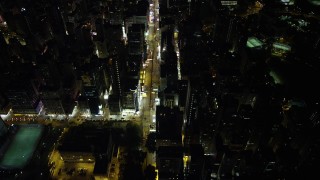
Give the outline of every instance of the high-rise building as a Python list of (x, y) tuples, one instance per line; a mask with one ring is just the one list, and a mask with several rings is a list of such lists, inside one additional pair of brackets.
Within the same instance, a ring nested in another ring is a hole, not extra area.
[(41, 110), (38, 106), (39, 101), (37, 93), (34, 90), (31, 86), (30, 82), (24, 85), (20, 86), (13, 86), (9, 87), (6, 93), (5, 93), (9, 101), (11, 109), (12, 109), (15, 114), (36, 114)]
[(173, 107), (157, 106), (156, 117), (157, 121), (156, 123), (157, 143), (157, 147), (164, 146), (181, 146), (182, 144), (182, 113), (179, 109), (178, 107)]
[(123, 93), (122, 84), (122, 78), (123, 74), (122, 63), (120, 58), (118, 54), (113, 54), (115, 55), (110, 56), (108, 60), (108, 72), (110, 79), (111, 84), (111, 88), (109, 89), (109, 93), (110, 95), (108, 101), (108, 102), (110, 106), (110, 113), (113, 114), (120, 114), (120, 113), (122, 110), (122, 102), (121, 104), (122, 99), (121, 99), (124, 92)]
[(5, 136), (8, 131), (8, 129), (2, 118), (0, 116), (0, 139), (1, 139)]
[(190, 157), (190, 159), (188, 158), (186, 160), (184, 170), (184, 176), (185, 176), (187, 180), (196, 180), (194, 179), (201, 180), (205, 180), (207, 175), (206, 163), (205, 160), (204, 151), (201, 145), (199, 144), (193, 144), (191, 145), (190, 146), (190, 154), (187, 154), (190, 156), (183, 156), (185, 157)]
[(130, 76), (132, 77), (127, 77), (124, 81), (123, 80), (124, 84), (122, 88), (123, 90), (122, 97), (122, 101), (123, 109), (133, 109), (136, 111), (140, 110), (139, 109), (139, 106), (138, 95), (140, 91), (139, 90), (138, 84), (139, 81), (138, 76)]
[(145, 58), (145, 43), (144, 32), (145, 26), (142, 24), (134, 24), (128, 28), (128, 32), (127, 37), (128, 35), (128, 41), (129, 55), (135, 55), (140, 56), (141, 59), (140, 60), (137, 65), (139, 66), (141, 63)]
[(3, 67), (3, 72), (4, 70), (3, 74), (4, 73), (9, 70), (9, 57), (8, 50), (8, 46), (2, 33), (0, 33), (0, 48), (1, 46), (0, 51), (0, 66)]
[(156, 166), (157, 164), (158, 174), (159, 180), (174, 179), (182, 179), (183, 177), (183, 148), (180, 146), (160, 146), (157, 151), (157, 155), (156, 160), (157, 161)]

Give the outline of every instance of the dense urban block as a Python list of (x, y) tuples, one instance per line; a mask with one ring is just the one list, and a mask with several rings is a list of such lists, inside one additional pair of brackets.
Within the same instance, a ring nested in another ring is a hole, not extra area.
[(131, 180), (251, 180), (319, 179), (320, 159), (320, 0), (0, 0), (0, 180), (22, 179)]

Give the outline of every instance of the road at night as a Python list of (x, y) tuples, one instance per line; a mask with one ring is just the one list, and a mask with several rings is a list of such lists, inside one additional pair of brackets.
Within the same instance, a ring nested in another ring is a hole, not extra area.
[[(150, 12), (153, 12), (153, 18), (149, 17), (148, 28), (149, 26), (148, 35), (146, 39), (148, 46), (148, 58), (146, 62), (146, 65), (142, 71), (145, 71), (146, 76), (144, 81), (145, 91), (145, 96), (142, 100), (141, 113), (141, 118), (143, 129), (143, 136), (145, 140), (150, 132), (155, 131), (155, 120), (156, 108), (155, 101), (157, 97), (157, 89), (159, 86), (159, 76), (160, 78), (159, 70), (160, 66), (159, 61), (158, 51), (159, 39), (159, 21), (158, 23), (159, 15), (156, 9), (159, 5), (157, 0), (154, 0), (153, 5), (150, 5)], [(147, 164), (155, 165), (155, 153), (147, 153)]]

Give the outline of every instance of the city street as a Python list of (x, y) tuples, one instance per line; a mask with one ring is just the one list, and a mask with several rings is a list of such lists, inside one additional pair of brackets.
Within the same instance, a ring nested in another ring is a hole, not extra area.
[[(156, 125), (155, 121), (156, 109), (156, 98), (158, 98), (158, 91), (160, 75), (160, 71), (159, 54), (158, 49), (160, 37), (159, 28), (159, 15), (157, 7), (159, 7), (158, 0), (154, 0), (152, 5), (150, 3), (150, 12), (150, 16), (154, 16), (149, 18), (148, 27), (149, 27), (148, 31), (148, 35), (146, 39), (148, 47), (148, 58), (146, 62), (146, 67), (145, 65), (143, 70), (146, 72), (144, 87), (145, 85), (145, 97), (143, 97), (141, 104), (141, 118), (143, 130), (143, 139), (146, 140), (147, 137), (150, 132), (155, 132)], [(156, 165), (155, 153), (151, 153), (147, 152), (147, 165), (150, 164), (154, 166)]]

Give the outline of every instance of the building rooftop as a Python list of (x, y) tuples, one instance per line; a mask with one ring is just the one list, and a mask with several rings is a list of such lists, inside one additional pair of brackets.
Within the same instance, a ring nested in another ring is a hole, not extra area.
[(314, 5), (318, 5), (316, 6), (320, 5), (320, 0), (307, 0)]
[(289, 45), (281, 43), (275, 42), (274, 44), (273, 42), (273, 47), (279, 49), (286, 51), (290, 51), (291, 49), (291, 47)]
[(168, 139), (181, 140), (181, 128), (182, 118), (180, 117), (179, 110), (176, 108), (172, 109), (169, 107), (158, 106), (157, 109), (157, 138), (160, 139)]
[(182, 161), (183, 153), (183, 148), (179, 146), (160, 146), (157, 151), (157, 154), (159, 158), (181, 158)]
[(260, 40), (255, 37), (249, 37), (247, 41), (247, 47), (252, 48), (254, 48), (261, 47), (263, 44)]

